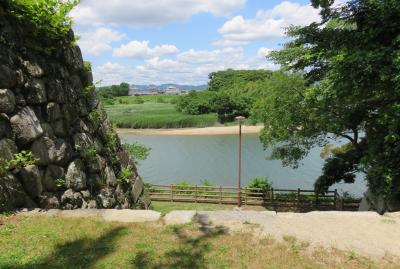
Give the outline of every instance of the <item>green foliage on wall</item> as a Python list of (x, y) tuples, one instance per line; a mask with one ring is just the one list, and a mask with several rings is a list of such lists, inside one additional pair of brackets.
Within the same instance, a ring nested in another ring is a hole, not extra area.
[(43, 35), (52, 38), (63, 38), (70, 33), (72, 25), (72, 18), (67, 14), (78, 4), (79, 0), (6, 0), (4, 4), (9, 12), (22, 22), (27, 24), (33, 26), (35, 36), (36, 35)]

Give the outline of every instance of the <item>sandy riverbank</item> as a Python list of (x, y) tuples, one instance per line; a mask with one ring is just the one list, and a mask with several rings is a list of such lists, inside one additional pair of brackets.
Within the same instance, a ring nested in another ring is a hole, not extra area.
[[(186, 135), (190, 136), (195, 135), (232, 135), (238, 133), (238, 126), (224, 126), (220, 127), (216, 127), (194, 128), (188, 128), (166, 129), (117, 129), (118, 134), (146, 135)], [(264, 126), (256, 125), (258, 126), (242, 126), (242, 134), (258, 134)]]

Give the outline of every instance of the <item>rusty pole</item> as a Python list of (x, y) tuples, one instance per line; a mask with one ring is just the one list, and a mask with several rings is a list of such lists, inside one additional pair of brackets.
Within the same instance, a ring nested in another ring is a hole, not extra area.
[(242, 116), (239, 116), (235, 118), (239, 121), (239, 133), (238, 152), (238, 180), (237, 185), (238, 183), (238, 189), (237, 206), (240, 207), (241, 207), (241, 167), (242, 143), (242, 121), (246, 118)]

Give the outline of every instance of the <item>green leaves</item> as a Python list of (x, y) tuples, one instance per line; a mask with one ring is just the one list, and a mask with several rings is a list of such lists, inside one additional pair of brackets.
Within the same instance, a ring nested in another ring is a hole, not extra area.
[(36, 31), (36, 35), (42, 34), (51, 38), (62, 39), (68, 34), (70, 33), (72, 25), (72, 19), (68, 16), (69, 12), (80, 2), (77, 0), (7, 0), (7, 4), (11, 14), (12, 14), (18, 19), (30, 25), (33, 25)]
[(333, 0), (312, 0), (314, 7), (320, 7), (323, 18), (323, 23), (315, 23), (305, 27), (290, 27), (287, 34), (293, 39), (281, 50), (270, 53), (269, 58), (282, 65), (286, 71), (302, 71), (307, 82), (306, 88), (290, 89), (278, 92), (274, 91), (259, 103), (259, 111), (265, 111), (262, 117), (266, 127), (261, 137), (265, 145), (278, 144), (272, 156), (282, 158), (285, 164), (292, 164), (295, 159), (303, 157), (310, 145), (324, 145), (327, 137), (346, 138), (350, 143), (340, 148), (331, 149), (323, 170), (323, 174), (317, 181), (315, 186), (317, 191), (325, 191), (331, 185), (338, 182), (353, 182), (357, 172), (365, 172), (369, 187), (373, 193), (387, 197), (387, 201), (400, 201), (400, 138), (400, 111), (398, 105), (400, 99), (399, 62), (400, 49), (399, 45), (400, 27), (400, 2), (396, 0), (365, 0), (351, 1), (338, 8), (333, 7)]

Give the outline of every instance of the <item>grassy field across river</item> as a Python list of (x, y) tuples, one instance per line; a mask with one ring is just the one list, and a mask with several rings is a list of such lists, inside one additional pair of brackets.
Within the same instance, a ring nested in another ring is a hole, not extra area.
[(218, 125), (216, 114), (194, 115), (190, 115), (179, 112), (175, 110), (174, 101), (179, 96), (150, 96), (138, 97), (132, 96), (130, 97), (119, 97), (114, 99), (112, 104), (105, 103), (106, 110), (112, 122), (119, 128), (136, 128), (140, 129), (153, 128), (174, 128), (197, 127), (205, 127)]
[(90, 218), (33, 217), (13, 216), (0, 216), (0, 268), (33, 268), (48, 269), (67, 268), (71, 269), (80, 268), (138, 268), (142, 269), (171, 268), (252, 268), (256, 269), (265, 268), (358, 268), (398, 268), (396, 264), (386, 260), (372, 261), (353, 252), (345, 252), (332, 249), (310, 249), (306, 242), (301, 242), (292, 237), (287, 236), (281, 243), (269, 238), (255, 238), (252, 234), (231, 232), (217, 228), (207, 229), (197, 224), (190, 224), (182, 226), (165, 226), (158, 222), (141, 224), (125, 224), (113, 222), (103, 222)]

